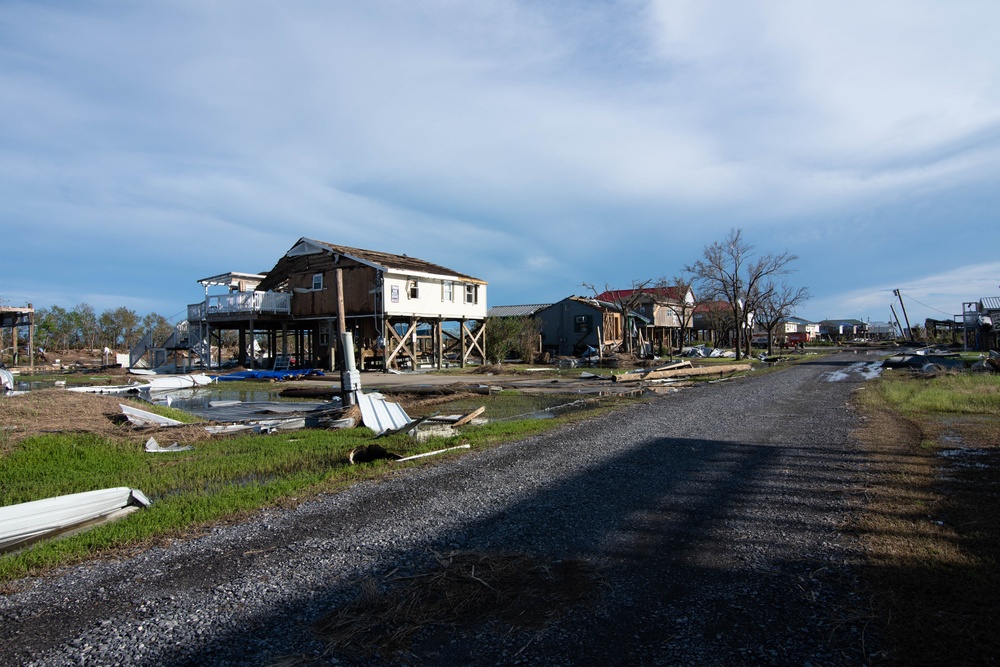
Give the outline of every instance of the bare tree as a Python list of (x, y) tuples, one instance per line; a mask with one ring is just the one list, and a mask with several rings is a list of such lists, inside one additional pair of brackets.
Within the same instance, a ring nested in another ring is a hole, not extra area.
[(766, 331), (769, 355), (773, 354), (774, 331), (778, 326), (789, 318), (795, 309), (811, 297), (807, 288), (801, 287), (796, 289), (783, 282), (779, 285), (768, 282), (764, 291), (769, 296), (754, 303), (755, 320)]
[(603, 292), (599, 293), (593, 284), (583, 282), (582, 286), (592, 291), (595, 298), (602, 295), (608, 295), (608, 301), (614, 304), (620, 311), (622, 316), (623, 338), (626, 352), (631, 353), (633, 349), (633, 343), (629, 323), (630, 315), (643, 299), (653, 281), (652, 279), (641, 280), (633, 279), (629, 289), (621, 290), (613, 290), (606, 284)]
[(787, 252), (777, 254), (769, 253), (757, 257), (753, 245), (743, 239), (742, 230), (733, 227), (723, 242), (716, 242), (704, 248), (703, 257), (692, 265), (685, 267), (685, 271), (693, 275), (701, 290), (707, 294), (720, 294), (729, 305), (735, 324), (736, 341), (735, 350), (737, 360), (741, 358), (745, 341), (749, 341), (749, 330), (752, 313), (750, 298), (757, 302), (769, 297), (768, 285), (771, 278), (789, 273), (788, 265), (798, 257)]
[[(662, 305), (676, 315), (680, 323), (680, 339), (678, 343), (682, 348), (685, 342), (685, 331), (691, 328), (694, 311), (699, 302), (694, 291), (694, 280), (676, 275), (669, 279), (662, 277), (657, 280), (653, 288), (654, 293), (663, 295)], [(690, 293), (691, 301), (687, 298)]]

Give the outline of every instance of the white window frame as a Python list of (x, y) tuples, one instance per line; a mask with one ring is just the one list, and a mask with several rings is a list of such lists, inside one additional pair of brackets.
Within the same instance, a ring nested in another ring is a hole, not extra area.
[(454, 283), (451, 281), (442, 281), (442, 302), (454, 302)]
[(321, 291), (323, 288), (323, 273), (315, 273), (312, 277), (312, 291)]
[(419, 284), (418, 280), (414, 278), (415, 279), (407, 279), (407, 294), (409, 299), (419, 299)]
[(465, 297), (464, 302), (467, 304), (478, 304), (478, 286), (474, 284), (465, 284)]

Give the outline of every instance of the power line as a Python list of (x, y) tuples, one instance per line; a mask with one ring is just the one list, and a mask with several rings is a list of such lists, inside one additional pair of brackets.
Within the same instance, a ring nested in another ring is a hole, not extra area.
[(930, 306), (919, 301), (908, 294), (904, 294), (907, 298), (929, 309), (950, 316), (954, 315), (952, 314)]

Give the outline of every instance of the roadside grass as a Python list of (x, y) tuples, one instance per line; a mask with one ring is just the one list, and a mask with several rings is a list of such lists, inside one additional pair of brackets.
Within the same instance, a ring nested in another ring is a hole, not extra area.
[[(197, 534), (215, 523), (237, 521), (260, 509), (275, 506), (289, 507), (317, 494), (335, 492), (361, 480), (383, 478), (406, 466), (432, 465), (445, 458), (463, 455), (466, 449), (412, 462), (398, 463), (380, 461), (350, 466), (346, 456), (351, 449), (374, 442), (373, 431), (364, 427), (332, 431), (310, 429), (271, 435), (248, 435), (197, 442), (193, 451), (150, 455), (136, 440), (84, 433), (45, 433), (20, 440), (0, 456), (0, 506), (96, 489), (123, 486), (139, 489), (153, 501), (152, 505), (121, 520), (73, 536), (41, 542), (18, 552), (0, 555), (0, 592), (15, 579), (42, 574), (54, 567), (68, 565)], [(466, 444), (480, 448), (530, 436), (570, 422), (613, 410), (638, 399), (621, 397), (589, 404), (584, 409), (552, 419), (515, 418), (463, 427), (450, 437), (433, 437), (421, 443), (403, 434), (381, 438), (376, 441), (390, 451), (405, 456)], [(532, 397), (513, 394), (467, 398), (433, 409), (461, 412), (464, 406), (491, 404), (490, 410), (513, 415), (535, 404)], [(150, 431), (163, 445), (170, 441), (170, 429)], [(576, 395), (560, 397), (563, 403), (575, 400)]]
[(988, 374), (946, 374), (930, 377), (888, 371), (881, 379), (868, 383), (855, 400), (867, 422), (858, 435), (871, 461), (866, 507), (857, 525), (868, 552), (867, 574), (879, 610), (889, 624), (893, 663), (907, 665), (994, 665), (1000, 653), (1000, 640), (994, 629), (1000, 610), (1000, 377)]

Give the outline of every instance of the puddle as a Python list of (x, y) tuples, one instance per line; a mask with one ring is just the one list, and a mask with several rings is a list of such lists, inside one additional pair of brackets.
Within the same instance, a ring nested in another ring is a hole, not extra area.
[(229, 422), (237, 422), (285, 415), (291, 413), (307, 413), (314, 410), (340, 406), (340, 401), (279, 401), (278, 391), (258, 390), (234, 390), (212, 386), (202, 388), (181, 390), (169, 392), (158, 392), (151, 395), (151, 403), (176, 408), (209, 420)]

